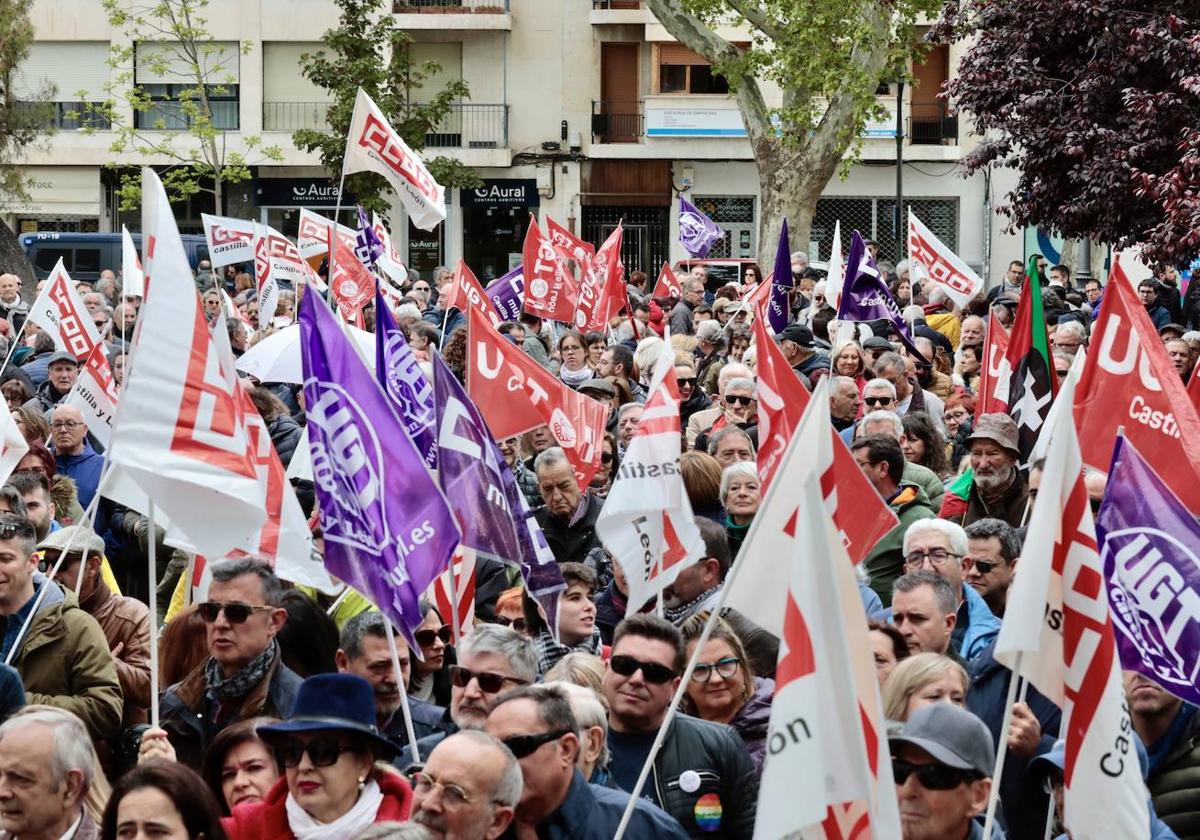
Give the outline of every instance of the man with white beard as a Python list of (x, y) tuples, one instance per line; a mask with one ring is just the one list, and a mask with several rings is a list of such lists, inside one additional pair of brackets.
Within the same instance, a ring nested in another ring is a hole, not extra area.
[(983, 414), (978, 420), (971, 436), (966, 442), (970, 450), (970, 460), (974, 478), (965, 513), (950, 517), (964, 527), (980, 519), (991, 517), (1004, 521), (1012, 527), (1019, 527), (1023, 524), (1029, 492), (1025, 476), (1018, 468), (1019, 456), (1018, 432), (1015, 422), (1006, 413)]

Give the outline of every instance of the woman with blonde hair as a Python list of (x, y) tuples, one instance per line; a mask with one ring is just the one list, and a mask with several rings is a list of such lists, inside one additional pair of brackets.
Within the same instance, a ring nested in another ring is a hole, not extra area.
[(603, 660), (598, 656), (583, 652), (572, 652), (560, 659), (544, 676), (544, 682), (563, 682), (592, 689), (603, 698), (603, 680), (605, 669)]
[(680, 455), (680, 474), (694, 515), (706, 517), (721, 525), (725, 525), (725, 512), (721, 502), (721, 489), (722, 469), (720, 463), (710, 454), (696, 450), (690, 450)]
[(905, 722), (911, 714), (923, 706), (938, 702), (948, 702), (965, 708), (965, 700), (969, 687), (968, 675), (962, 665), (944, 655), (926, 652), (913, 655), (898, 663), (892, 671), (883, 688), (883, 704), (885, 718), (890, 721)]

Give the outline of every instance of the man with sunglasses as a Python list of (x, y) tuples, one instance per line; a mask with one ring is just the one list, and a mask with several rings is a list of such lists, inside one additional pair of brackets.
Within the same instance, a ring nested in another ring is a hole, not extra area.
[(712, 437), (715, 433), (726, 427), (737, 427), (746, 432), (753, 442), (757, 444), (757, 395), (754, 378), (734, 378), (726, 384), (722, 398), (723, 414), (705, 431), (696, 437), (695, 449), (706, 452)]
[[(579, 729), (566, 693), (551, 684), (517, 689), (499, 701), (488, 716), (486, 732), (499, 739), (518, 761), (524, 779), (513, 825), (504, 837), (535, 837), (557, 840), (608, 840), (614, 836), (629, 801), (628, 794), (603, 786), (589, 784), (576, 766), (580, 747)], [(675, 819), (644, 799), (639, 799), (635, 805), (626, 836), (633, 838), (664, 838), (682, 840), (688, 836)]]
[(1002, 619), (1005, 612), (1007, 595), (1015, 570), (1015, 566), (1022, 547), (1021, 539), (1016, 530), (1001, 520), (993, 518), (985, 518), (976, 521), (965, 529), (968, 540), (968, 557), (964, 559), (964, 570), (966, 581), (982, 598), (995, 616)]
[[(181, 762), (197, 770), (212, 739), (229, 724), (259, 716), (284, 717), (291, 709), (302, 679), (282, 662), (276, 636), (288, 617), (282, 605), (282, 588), (272, 569), (259, 559), (247, 558), (213, 563), (207, 601), (198, 605), (198, 614), (205, 624), (209, 658), (180, 682), (167, 688), (161, 701), (161, 725)], [(153, 749), (153, 743), (144, 736), (142, 750)]]
[(729, 362), (722, 367), (717, 377), (716, 391), (710, 397), (712, 406), (690, 415), (685, 425), (687, 444), (689, 448), (695, 447), (697, 438), (707, 430), (722, 428), (718, 424), (724, 413), (724, 397), (731, 382), (738, 379), (747, 379), (753, 382), (754, 374), (747, 366), (739, 362)]
[[(889, 738), (903, 840), (983, 840), (983, 826), (974, 819), (985, 811), (991, 790), (994, 755), (992, 740), (985, 725), (973, 714), (943, 701), (923, 707), (910, 716), (899, 735)], [(992, 836), (997, 839), (1003, 836), (997, 831)]]
[[(876, 412), (894, 412), (896, 404), (896, 391), (891, 382), (881, 378), (873, 378), (867, 382), (862, 391), (862, 405), (865, 416)], [(858, 431), (862, 421), (856, 421), (843, 428), (839, 429), (839, 433), (845, 443), (849, 446), (857, 437), (864, 436), (869, 433)]]
[[(747, 838), (753, 836), (758, 790), (758, 776), (739, 736), (731, 727), (678, 714), (670, 725), (641, 794), (671, 814), (692, 838)], [(679, 629), (656, 615), (638, 614), (625, 619), (616, 629), (611, 657), (607, 665), (602, 686), (610, 708), (610, 744), (612, 780), (620, 790), (631, 791), (645, 763), (686, 665), (683, 644)]]
[(595, 523), (601, 512), (603, 501), (591, 493), (580, 488), (573, 469), (562, 448), (553, 446), (538, 454), (534, 462), (534, 470), (544, 505), (536, 509), (535, 516), (545, 535), (549, 546), (558, 562), (584, 562), (590, 551), (603, 547), (595, 532)]

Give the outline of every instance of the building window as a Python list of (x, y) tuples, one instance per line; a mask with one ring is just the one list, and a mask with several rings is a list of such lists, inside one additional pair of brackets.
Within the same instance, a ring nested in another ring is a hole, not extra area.
[[(850, 231), (858, 230), (864, 238), (876, 241), (879, 246), (879, 259), (893, 264), (904, 255), (906, 230), (902, 229), (897, 237), (894, 219), (895, 198), (837, 198), (821, 198), (818, 202), (810, 234), (809, 260), (826, 262), (831, 250), (835, 222), (840, 220), (843, 252), (848, 248)], [(905, 198), (905, 220), (909, 209), (919, 218), (952, 250), (957, 250), (959, 237), (959, 202), (957, 198)], [(815, 243), (816, 253), (810, 253)]]
[[(193, 121), (189, 113), (192, 108), (184, 103), (191, 100), (200, 109), (201, 101), (195, 86), (172, 84), (146, 84), (141, 86), (153, 104), (150, 108), (135, 112), (135, 127), (139, 129), (174, 131), (188, 129)], [(206, 88), (211, 111), (213, 127), (219, 130), (237, 130), (239, 126), (239, 85), (211, 85)]]
[(725, 78), (714, 73), (708, 61), (696, 53), (678, 44), (663, 44), (658, 46), (658, 55), (657, 92), (661, 94), (728, 94), (729, 86)]
[(210, 106), (213, 127), (218, 130), (236, 130), (240, 127), (239, 111), (240, 55), (238, 44), (233, 42), (213, 42), (205, 45), (199, 59), (191, 59), (173, 44), (146, 42), (136, 45), (135, 68), (135, 83), (150, 101), (150, 108), (135, 112), (135, 127), (139, 129), (176, 131), (188, 129), (195, 119), (192, 114), (201, 104), (199, 93), (202, 84)]
[(754, 196), (717, 196), (697, 195), (692, 198), (693, 203), (721, 227), (723, 238), (714, 244), (707, 256), (712, 259), (753, 258), (756, 252), (755, 243), (756, 236), (755, 201)]

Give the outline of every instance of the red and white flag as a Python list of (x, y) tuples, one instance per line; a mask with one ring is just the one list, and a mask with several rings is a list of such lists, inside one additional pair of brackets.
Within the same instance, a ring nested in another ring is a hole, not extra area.
[(542, 235), (534, 217), (531, 213), (523, 245), (523, 271), (526, 281), (526, 286), (523, 307), (524, 311), (544, 319), (572, 323), (580, 293), (579, 283), (567, 264), (568, 258), (565, 253), (556, 248), (550, 239)]
[(444, 188), (438, 184), (421, 159), (407, 144), (393, 128), (383, 113), (369, 96), (359, 87), (346, 145), (342, 175), (366, 170), (384, 175), (402, 201), (413, 224), (423, 230), (431, 230), (446, 219)]
[(671, 353), (662, 353), (657, 362), (642, 415), (594, 528), (607, 550), (624, 571), (628, 588), (627, 615), (635, 613), (674, 581), (681, 571), (704, 557), (704, 542), (696, 523), (679, 467), (681, 447), (680, 394), (674, 371), (674, 359)]
[(1008, 414), (1008, 391), (1012, 373), (1011, 364), (1007, 357), (1009, 341), (1009, 333), (993, 312), (989, 313), (978, 387), (976, 407), (974, 416), (976, 420), (984, 414), (993, 413)]
[(6, 481), (21, 460), (29, 450), (29, 445), (8, 408), (6, 400), (0, 399), (0, 483)]
[[(330, 228), (333, 223), (331, 219), (320, 215), (306, 208), (301, 208), (298, 222), (297, 247), (301, 256), (306, 260), (322, 256), (327, 254)], [(355, 236), (354, 231), (338, 224), (340, 236), (349, 235), (351, 242)]]
[(476, 311), (485, 317), (496, 328), (502, 320), (480, 282), (463, 260), (459, 259), (454, 270), (448, 307), (456, 308), (465, 313), (469, 310)]
[(144, 492), (204, 555), (221, 556), (261, 528), (265, 520), (255, 461), (251, 453), (243, 403), (238, 394), (235, 370), (216, 352), (165, 191), (153, 169), (142, 169), (144, 268), (151, 292), (143, 304), (135, 342), (135, 362), (129, 369), (112, 434), (112, 463)]
[[(451, 623), (456, 601), (458, 609), (458, 634), (463, 637), (474, 625), (476, 585), (476, 551), (460, 546), (456, 551), (450, 567), (435, 580), (431, 588), (434, 603), (440, 615), (446, 617), (447, 623)], [(452, 602), (450, 593), (451, 577), (453, 578), (455, 601)]]
[(585, 265), (596, 253), (596, 248), (590, 243), (578, 237), (551, 217), (546, 216), (546, 234), (553, 245), (581, 266)]
[[(781, 462), (809, 404), (814, 399), (803, 386), (775, 343), (768, 334), (768, 319), (761, 313), (752, 326), (758, 351), (756, 390), (759, 402), (758, 413), (759, 450), (757, 464), (764, 495), (774, 482)], [(850, 557), (855, 564), (861, 562), (880, 539), (899, 523), (897, 518), (863, 474), (846, 445), (831, 427), (830, 432), (831, 446), (822, 449), (821, 478), (826, 510), (834, 519)]]
[(101, 340), (91, 316), (60, 258), (53, 269), (42, 290), (31, 305), (27, 319), (46, 331), (53, 338), (57, 349), (73, 353), (81, 362)]
[(675, 274), (668, 262), (664, 262), (656, 280), (651, 297), (658, 299), (665, 299), (669, 298), (680, 299), (682, 295), (680, 279)]
[(494, 438), (498, 440), (521, 434), (542, 425), (548, 425), (552, 434), (571, 462), (581, 487), (586, 487), (599, 467), (603, 439), (610, 406), (572, 390), (497, 332), (479, 311), (473, 308), (468, 310), (467, 390), (472, 400), (479, 408)]
[(122, 229), (122, 296), (127, 297), (145, 297), (144, 275), (134, 242), (127, 228), (123, 224)]
[(279, 286), (275, 279), (269, 254), (268, 234), (259, 226), (254, 225), (254, 266), (258, 305), (258, 325), (260, 329), (268, 329), (277, 309), (279, 297)]
[(1197, 412), (1200, 412), (1200, 364), (1197, 364), (1193, 370), (1187, 386), (1187, 392)]
[[(1061, 731), (1066, 741), (1064, 820), (1071, 836), (1083, 840), (1112, 837), (1141, 838), (1149, 837), (1148, 796), (1133, 746), (1121, 747), (1132, 739), (1132, 725), (1125, 696), (1093, 518), (1083, 478), (1084, 462), (1072, 412), (1058, 412), (1044, 434), (1050, 435), (1039, 491), (1034, 503), (1019, 565), (1020, 573), (1014, 577), (995, 651), (996, 658), (1030, 683), (1063, 710)], [(1069, 376), (1058, 396), (1069, 404), (1077, 397), (1075, 379)]]
[(103, 344), (97, 344), (81, 365), (78, 377), (72, 389), (65, 399), (64, 404), (79, 408), (89, 432), (106, 448), (110, 447), (113, 425), (117, 406), (119, 402), (119, 392), (108, 361)]
[(909, 209), (908, 217), (908, 251), (915, 278), (924, 277), (943, 290), (959, 308), (963, 307), (983, 289), (982, 278), (941, 241)]
[(836, 222), (830, 256), (827, 266), (826, 288), (825, 299), (827, 304), (837, 310), (840, 304), (841, 293), (844, 285), (844, 263), (840, 229), (840, 218)]
[(374, 300), (375, 277), (367, 267), (362, 263), (354, 252), (353, 245), (346, 242), (339, 234), (336, 241), (332, 258), (329, 263), (331, 295), (343, 319), (350, 323), (362, 326), (362, 308)]
[[(380, 240), (384, 248), (384, 252), (377, 260), (377, 266), (392, 282), (403, 285), (407, 280), (407, 271), (400, 255), (394, 246), (389, 230), (377, 214), (372, 213), (372, 228)], [(384, 290), (388, 291), (387, 283), (383, 283)]]
[(616, 228), (590, 260), (585, 263), (579, 298), (574, 316), (574, 326), (582, 332), (604, 331), (612, 314), (619, 310), (624, 303), (624, 286), (621, 281), (622, 273), (620, 254), (623, 231), (619, 223)]
[(251, 262), (254, 258), (255, 223), (252, 221), (201, 213), (203, 226), (209, 250), (209, 260), (215, 268), (229, 264)]

